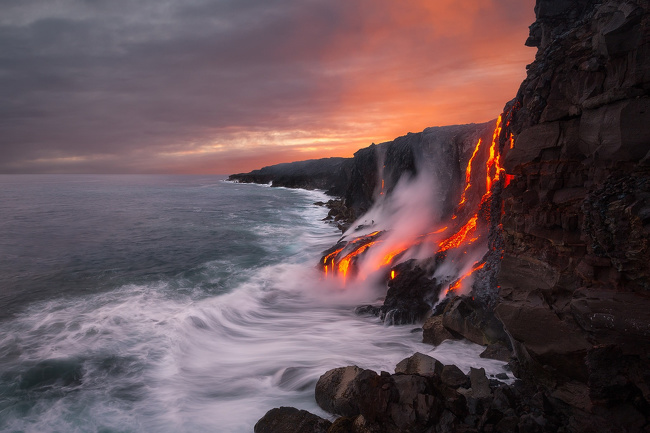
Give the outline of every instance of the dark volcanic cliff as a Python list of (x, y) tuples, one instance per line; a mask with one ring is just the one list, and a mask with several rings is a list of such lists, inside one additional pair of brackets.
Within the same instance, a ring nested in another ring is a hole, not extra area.
[(281, 187), (311, 189), (322, 189), (333, 195), (342, 195), (348, 186), (349, 180), (349, 160), (345, 158), (333, 158), (327, 158), (286, 163), (268, 166), (250, 172), (230, 175), (228, 180), (245, 183), (271, 184), (275, 187)]
[[(523, 377), (545, 385), (551, 397), (576, 408), (573, 429), (584, 431), (642, 431), (650, 406), (650, 169), (650, 10), (648, 1), (537, 0), (537, 19), (527, 44), (538, 47), (537, 56), (515, 98), (505, 108), (507, 124), (501, 136), (505, 169), (516, 178), (503, 193), (504, 207), (502, 223), (505, 252), (498, 278), (501, 288), (496, 312), (511, 338)], [(514, 147), (510, 150), (510, 133), (514, 139)]]
[(426, 172), (437, 186), (439, 191), (438, 200), (444, 213), (449, 213), (457, 200), (462, 188), (465, 167), (479, 138), (488, 141), (494, 128), (494, 120), (486, 123), (432, 127), (418, 133), (411, 133), (377, 145), (373, 144), (356, 152), (352, 158), (330, 158), (304, 161), (274, 165), (247, 173), (236, 174), (229, 176), (229, 180), (238, 182), (267, 184), (271, 182), (273, 186), (324, 190), (329, 194), (341, 197), (347, 210), (347, 217), (353, 220), (359, 217), (369, 209), (381, 190), (383, 180), (385, 194), (389, 195), (403, 175), (415, 176)]
[[(527, 44), (539, 49), (515, 98), (505, 106), (498, 151), (506, 174), (490, 191), (489, 209), (482, 213), (490, 227), (484, 276), (476, 276), (471, 297), (447, 297), (424, 325), (424, 340), (436, 344), (447, 338), (462, 336), (480, 344), (495, 343), (490, 350), (514, 351), (510, 364), (519, 380), (512, 386), (494, 385), (479, 387), (482, 377), (473, 370), (469, 378), (460, 373), (455, 391), (449, 391), (443, 365), (421, 368), (424, 372), (398, 371), (392, 375), (356, 370), (352, 366), (327, 372), (320, 381), (339, 386), (330, 393), (336, 406), (355, 392), (359, 407), (349, 413), (318, 401), (324, 409), (346, 415), (321, 431), (385, 432), (478, 431), (527, 432), (650, 432), (650, 0), (537, 0), (536, 16)], [(443, 194), (439, 197), (448, 217), (463, 185), (462, 173), (477, 138), (489, 136), (494, 123), (473, 126), (433, 128), (356, 152), (347, 172), (349, 185), (342, 196), (357, 215), (369, 208), (383, 178), (385, 194), (389, 194), (401, 174), (430, 169)], [(388, 290), (404, 286), (393, 298), (426, 297), (431, 276), (426, 268), (404, 261)], [(491, 338), (490, 331), (505, 331)]]

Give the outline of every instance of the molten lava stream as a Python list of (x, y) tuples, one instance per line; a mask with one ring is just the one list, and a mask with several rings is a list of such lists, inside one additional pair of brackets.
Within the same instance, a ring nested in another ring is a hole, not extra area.
[(443, 252), (447, 250), (452, 248), (456, 248), (462, 245), (467, 241), (466, 245), (473, 243), (479, 237), (469, 238), (476, 230), (476, 226), (478, 218), (478, 215), (476, 214), (462, 227), (452, 236), (444, 240), (438, 244), (439, 248), (438, 252)]
[(447, 291), (442, 296), (441, 294), (441, 299), (448, 295), (450, 292), (454, 292), (460, 288), (463, 281), (469, 277), (473, 275), (473, 273), (481, 269), (485, 266), (486, 262), (476, 262), (472, 267), (472, 269), (460, 277), (454, 282), (450, 285)]

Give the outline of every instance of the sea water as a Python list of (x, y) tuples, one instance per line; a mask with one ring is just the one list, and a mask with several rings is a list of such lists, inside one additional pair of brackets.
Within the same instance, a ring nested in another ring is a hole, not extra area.
[(379, 300), (386, 289), (325, 279), (316, 266), (322, 252), (341, 237), (335, 227), (322, 221), (328, 210), (313, 203), (329, 199), (324, 193), (227, 182), (220, 176), (1, 175), (0, 180), (0, 432), (252, 432), (255, 422), (273, 407), (294, 406), (327, 417), (314, 402), (314, 386), (320, 375), (332, 368), (349, 365), (392, 372), (396, 363), (419, 350), (467, 371), (470, 366), (484, 366), (490, 374), (501, 372), (504, 363), (479, 359), (480, 347), (469, 343), (446, 343), (436, 348), (423, 344), (416, 326), (385, 326), (375, 318), (355, 316), (354, 306)]

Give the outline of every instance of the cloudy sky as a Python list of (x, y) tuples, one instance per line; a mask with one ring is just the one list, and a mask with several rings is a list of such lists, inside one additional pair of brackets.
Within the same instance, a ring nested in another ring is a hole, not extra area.
[(525, 65), (532, 61), (536, 50), (523, 46), (534, 17), (532, 0), (0, 0), (0, 173), (41, 172), (96, 173), (233, 173), (281, 162), (331, 156), (350, 156), (359, 148), (432, 126), (486, 121), (497, 116), (507, 100), (512, 98), (525, 74)]

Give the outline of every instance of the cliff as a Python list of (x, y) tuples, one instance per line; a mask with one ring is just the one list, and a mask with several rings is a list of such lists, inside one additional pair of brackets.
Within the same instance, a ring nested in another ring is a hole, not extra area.
[(611, 431), (641, 431), (650, 400), (650, 242), (650, 10), (648, 1), (537, 0), (535, 21), (527, 44), (539, 49), (515, 98), (505, 106), (507, 125), (501, 133), (501, 145), (505, 155), (504, 168), (515, 178), (503, 194), (502, 236), (505, 252), (497, 278), (500, 289), (496, 313), (510, 337), (518, 362), (518, 372), (523, 378), (544, 385), (549, 396), (576, 409), (573, 413), (576, 430)]
[(372, 205), (381, 192), (389, 196), (403, 175), (414, 176), (424, 173), (429, 174), (440, 192), (438, 200), (443, 212), (449, 214), (462, 189), (464, 170), (478, 139), (488, 140), (494, 127), (494, 120), (486, 123), (432, 127), (418, 133), (409, 133), (392, 141), (371, 145), (356, 152), (352, 158), (329, 158), (280, 164), (245, 173), (230, 175), (228, 180), (236, 182), (270, 184), (275, 187), (283, 187), (325, 190), (329, 194), (343, 199), (343, 207), (336, 209), (350, 223), (365, 213)]
[[(433, 128), (359, 151), (349, 166), (349, 185), (343, 196), (356, 215), (369, 208), (379, 192), (390, 196), (401, 173), (433, 172), (431, 184), (440, 186), (441, 220), (449, 222), (456, 234), (439, 243), (436, 255), (424, 260), (388, 261), (391, 269), (384, 306), (362, 306), (357, 312), (393, 319), (394, 323), (417, 321), (430, 314), (423, 326), (424, 341), (433, 344), (459, 336), (488, 347), (484, 356), (507, 360), (518, 380), (513, 386), (486, 382), (476, 371), (456, 374), (459, 383), (452, 386), (438, 361), (413, 355), (420, 367), (391, 375), (357, 370), (351, 366), (325, 373), (317, 386), (316, 400), (323, 409), (344, 415), (322, 431), (387, 432), (410, 431), (601, 432), (650, 432), (650, 163), (650, 0), (538, 0), (527, 44), (539, 49), (515, 98), (507, 103), (498, 123), (476, 125), (476, 130)], [(468, 245), (487, 244), (487, 252), (468, 274), (474, 279), (470, 296), (453, 296), (455, 284), (439, 279), (450, 239), (459, 241), (452, 248), (466, 255)], [(349, 276), (349, 269), (376, 241), (387, 239), (384, 231), (375, 231), (338, 244), (323, 255), (324, 270)], [(477, 139), (488, 140), (494, 128), (493, 147), (475, 144)], [(448, 296), (432, 310), (437, 295)], [(487, 237), (478, 231), (481, 224), (487, 227)], [(459, 236), (475, 229), (473, 237)], [(345, 401), (352, 394), (358, 403)]]
[(266, 184), (271, 183), (273, 187), (283, 187), (309, 189), (321, 189), (332, 195), (340, 195), (348, 188), (349, 178), (349, 158), (327, 158), (310, 160), (279, 164), (265, 167), (250, 172), (230, 175), (228, 180), (236, 182)]

